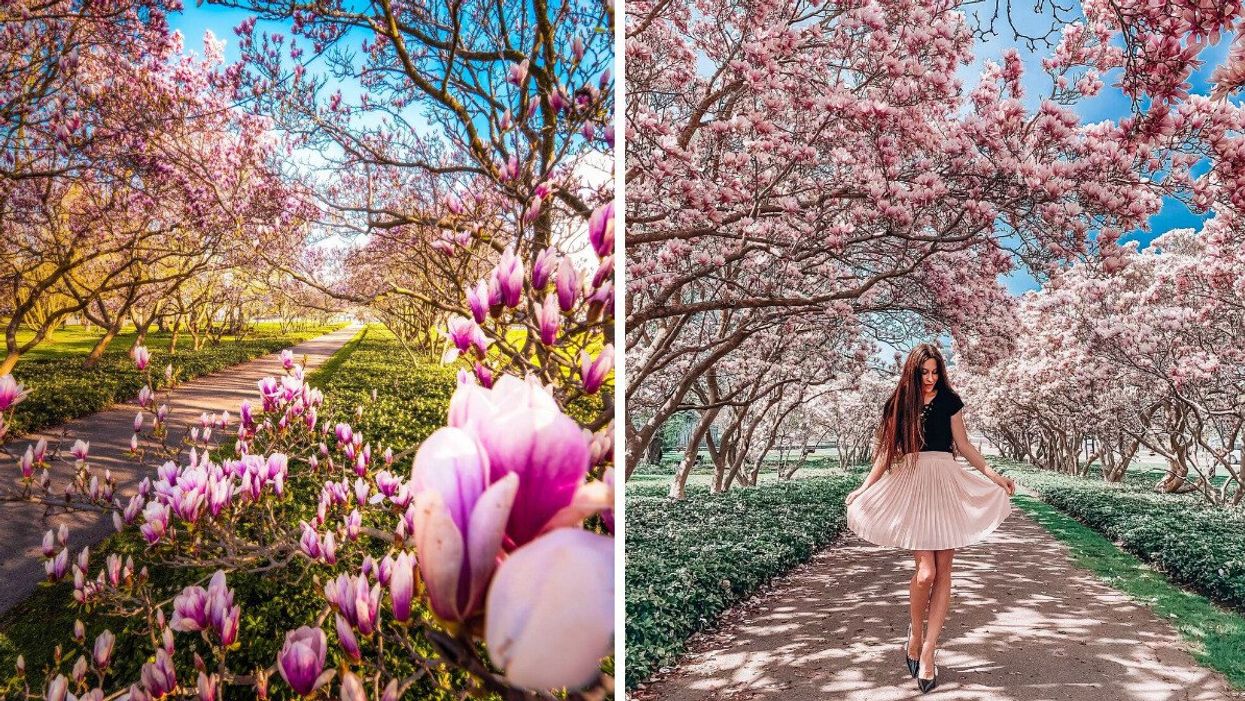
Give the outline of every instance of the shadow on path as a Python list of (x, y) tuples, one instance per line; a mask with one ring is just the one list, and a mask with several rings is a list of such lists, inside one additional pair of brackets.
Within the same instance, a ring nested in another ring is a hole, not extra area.
[(689, 653), (677, 668), (630, 698), (681, 701), (721, 699), (764, 699), (878, 701), (925, 698), (953, 701), (1221, 701), (1240, 698), (1219, 675), (1196, 665), (1174, 630), (1148, 610), (1069, 561), (1066, 548), (1017, 508), (994, 535), (956, 554), (951, 613), (942, 633), (938, 656), (939, 688), (923, 696), (905, 668), (903, 647), (908, 621), (907, 594), (914, 561), (908, 552), (868, 544), (850, 533), (772, 585), (756, 598), (728, 613), (718, 630), (692, 642)]
[[(94, 512), (59, 513), (44, 519), (45, 506), (29, 503), (0, 502), (0, 557), (0, 614), (27, 597), (45, 576), (41, 546), (44, 532), (63, 523), (69, 526), (71, 554), (74, 558), (82, 546), (97, 543), (114, 531), (111, 517)], [(66, 458), (70, 447), (79, 438), (90, 442), (90, 462), (93, 472), (102, 477), (106, 468), (114, 475), (123, 503), (136, 493), (143, 476), (153, 473), (166, 458), (148, 457), (144, 465), (127, 455), (135, 414), (140, 410), (136, 403), (126, 403), (17, 439), (10, 447), (19, 456), (27, 444), (46, 437), (50, 452), (58, 447)], [(228, 410), (232, 425), (214, 437), (213, 443), (231, 445), (236, 437), (239, 406), (244, 399), (250, 399), (253, 406), (259, 406), (258, 383), (263, 377), (284, 375), (278, 354), (272, 354), (189, 381), (174, 389), (168, 421), (171, 442), (182, 438), (190, 427), (198, 425), (202, 412), (214, 414)], [(307, 371), (325, 362), (360, 330), (356, 324), (293, 346), (296, 360), (306, 359)], [(51, 469), (54, 489), (62, 489), (75, 470), (68, 460), (58, 459)], [(16, 484), (17, 466), (8, 462), (2, 466), (4, 479)], [(103, 564), (93, 559), (89, 574), (93, 576)], [(151, 427), (152, 415), (146, 411), (146, 429)], [(181, 459), (185, 459), (189, 449), (182, 448)], [(159, 399), (163, 403), (167, 395), (161, 393)]]

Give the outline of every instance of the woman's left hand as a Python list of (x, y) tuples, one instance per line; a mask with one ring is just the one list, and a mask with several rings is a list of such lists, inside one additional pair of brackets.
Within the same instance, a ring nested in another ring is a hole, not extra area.
[(1007, 492), (1009, 496), (1014, 495), (1016, 488), (1014, 480), (1005, 476), (996, 474), (996, 477), (993, 481)]

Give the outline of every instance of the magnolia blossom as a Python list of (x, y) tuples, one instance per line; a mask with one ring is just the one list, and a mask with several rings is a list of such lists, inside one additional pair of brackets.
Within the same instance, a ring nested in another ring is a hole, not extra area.
[(502, 302), (506, 307), (513, 308), (518, 306), (522, 297), (524, 272), (523, 265), (511, 247), (504, 252), (496, 268), (495, 273)]
[(499, 552), (519, 480), (513, 475), (490, 484), (488, 459), (477, 440), (469, 432), (456, 428), (440, 428), (421, 444), (414, 460), (411, 481), (415, 494), (413, 527), (420, 567), (433, 611), (445, 620), (464, 620), (476, 612), (481, 604)]
[(170, 654), (163, 647), (156, 651), (155, 661), (143, 665), (141, 672), (142, 684), (148, 695), (153, 699), (158, 699), (170, 693), (177, 685), (175, 669)]
[(488, 461), (490, 480), (494, 484), (512, 473), (518, 477), (518, 484), (506, 528), (506, 547), (512, 548), (525, 544), (551, 525), (579, 520), (595, 509), (599, 484), (582, 492), (589, 467), (588, 443), (577, 423), (563, 414), (550, 394), (538, 384), (505, 374), (491, 390), (471, 384), (461, 384), (451, 399), (449, 425), (466, 429), (478, 440)]
[(140, 345), (133, 347), (132, 356), (139, 371), (143, 371), (148, 367), (150, 360), (150, 354), (148, 350), (145, 346)]
[(103, 671), (108, 668), (112, 651), (115, 641), (115, 636), (111, 631), (106, 629), (96, 639), (93, 648), (93, 660), (95, 665), (98, 670)]
[(600, 659), (610, 654), (613, 646), (614, 620), (614, 539), (577, 528), (557, 528), (511, 553), (499, 566), (487, 599), (486, 639), (491, 659), (504, 670), (510, 683), (533, 690), (567, 687), (573, 689), (590, 684), (599, 674)]
[(554, 345), (562, 319), (555, 294), (549, 294), (540, 308), (539, 325), (541, 342), (546, 345)]
[(606, 345), (594, 360), (585, 351), (581, 351), (581, 361), (580, 368), (585, 392), (589, 394), (595, 394), (601, 387), (613, 366), (613, 360), (614, 350), (612, 345)]
[(612, 255), (614, 246), (614, 203), (611, 201), (595, 210), (589, 220), (589, 239), (597, 256), (603, 258)]
[(326, 636), (320, 628), (304, 626), (292, 631), (287, 632), (284, 644), (277, 660), (280, 673), (287, 683), (300, 695), (309, 696), (321, 685), (331, 679), (332, 671), (324, 672), (324, 668), (327, 649)]
[(25, 399), (30, 392), (15, 380), (11, 374), (6, 374), (0, 377), (0, 413), (7, 411)]
[(84, 461), (87, 459), (89, 450), (90, 443), (79, 439), (77, 439), (71, 448), (70, 452), (77, 460)]

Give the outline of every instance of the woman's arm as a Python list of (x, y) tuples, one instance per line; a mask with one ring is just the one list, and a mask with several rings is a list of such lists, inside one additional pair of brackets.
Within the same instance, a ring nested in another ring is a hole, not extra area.
[(884, 454), (880, 452), (876, 457), (871, 471), (862, 485), (848, 495), (845, 500), (845, 504), (850, 505), (860, 493), (862, 493), (879, 480), (886, 470), (884, 462)]
[(962, 412), (957, 412), (951, 419), (952, 435), (957, 451), (964, 456), (969, 463), (992, 481), (1007, 491), (1010, 496), (1015, 493), (1015, 482), (1007, 477), (999, 474), (990, 468), (980, 453), (972, 444), (968, 437), (967, 432), (962, 416)]

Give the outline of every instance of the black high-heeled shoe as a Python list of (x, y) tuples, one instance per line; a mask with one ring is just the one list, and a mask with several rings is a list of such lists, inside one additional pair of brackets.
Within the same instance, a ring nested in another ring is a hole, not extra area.
[(908, 631), (907, 636), (903, 645), (903, 651), (908, 670), (910, 674), (914, 679), (918, 676), (919, 660), (908, 657), (908, 652), (912, 630), (911, 623)]
[(935, 661), (934, 668), (934, 673), (933, 678), (927, 679), (917, 675), (916, 679), (918, 683), (918, 687), (922, 693), (927, 693), (935, 689), (937, 685), (938, 669)]

